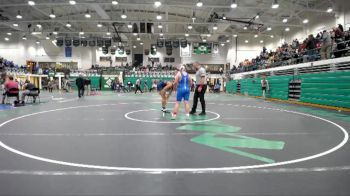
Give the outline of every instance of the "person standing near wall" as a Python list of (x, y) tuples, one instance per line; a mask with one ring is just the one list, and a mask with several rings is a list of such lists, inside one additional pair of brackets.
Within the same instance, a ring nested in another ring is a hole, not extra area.
[(135, 93), (136, 94), (138, 90), (142, 93), (143, 93), (141, 89), (141, 80), (139, 77), (136, 81), (136, 82), (135, 86), (136, 84)]
[(316, 42), (316, 41), (313, 35), (311, 33), (308, 37), (308, 39), (306, 43), (306, 47), (307, 51), (306, 51), (308, 58), (309, 62), (313, 62), (315, 60), (317, 52), (316, 49), (317, 49)]
[(331, 57), (331, 51), (332, 41), (330, 33), (325, 30), (324, 30), (322, 34), (321, 40), (322, 42), (321, 51), (320, 49), (321, 54), (321, 58), (322, 60), (326, 59), (330, 59)]
[(84, 80), (84, 84), (86, 89), (86, 95), (89, 96), (91, 92), (90, 88), (91, 90), (91, 81), (89, 77), (88, 77)]
[(266, 91), (270, 90), (269, 89), (269, 84), (267, 79), (266, 81), (266, 76), (263, 76), (262, 80), (261, 81), (262, 95), (263, 98), (266, 99)]
[(146, 92), (150, 90), (147, 83), (147, 81), (145, 78), (144, 83), (144, 89), (143, 87), (144, 91), (145, 92)]
[(84, 97), (84, 91), (85, 81), (81, 73), (78, 78), (76, 80), (76, 84), (78, 88), (78, 96), (80, 99), (83, 95)]
[(207, 90), (206, 70), (197, 62), (196, 61), (193, 65), (196, 71), (196, 88), (195, 88), (193, 104), (192, 109), (190, 113), (192, 115), (194, 115), (196, 112), (198, 101), (199, 98), (201, 103), (202, 108), (202, 112), (198, 115), (206, 115), (206, 111), (205, 98), (204, 98), (206, 90)]

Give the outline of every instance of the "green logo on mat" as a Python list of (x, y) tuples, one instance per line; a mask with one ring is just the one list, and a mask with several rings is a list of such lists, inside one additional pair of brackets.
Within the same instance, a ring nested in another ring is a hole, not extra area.
[(281, 141), (267, 140), (244, 136), (237, 133), (241, 128), (223, 124), (215, 123), (205, 123), (201, 124), (190, 124), (182, 126), (177, 128), (179, 130), (195, 131), (206, 132), (202, 134), (191, 139), (191, 141), (199, 144), (207, 146), (227, 152), (239, 155), (245, 157), (261, 161), (267, 163), (274, 163), (275, 160), (251, 153), (245, 152), (244, 149), (248, 150), (249, 149), (274, 150), (283, 150), (285, 142)]

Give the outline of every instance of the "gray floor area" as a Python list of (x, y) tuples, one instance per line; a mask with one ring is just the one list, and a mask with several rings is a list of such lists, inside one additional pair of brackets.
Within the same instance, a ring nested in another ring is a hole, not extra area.
[[(160, 111), (159, 96), (155, 93), (137, 94), (119, 94), (108, 92), (78, 100), (75, 94), (47, 93), (43, 92), (41, 104), (30, 104), (26, 106), (8, 110), (0, 110), (0, 195), (350, 195), (350, 165), (350, 144), (346, 142), (347, 136), (346, 130), (350, 130), (350, 117), (348, 113), (269, 102), (263, 100), (224, 94), (207, 94), (208, 115), (204, 117), (194, 116), (186, 120), (182, 110), (176, 121), (170, 120), (170, 114), (163, 115)], [(170, 102), (169, 109), (174, 104)], [(170, 101), (175, 101), (173, 96)]]

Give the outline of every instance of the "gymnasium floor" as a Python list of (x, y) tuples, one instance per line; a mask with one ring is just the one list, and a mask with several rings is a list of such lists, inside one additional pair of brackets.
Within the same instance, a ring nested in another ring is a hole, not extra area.
[(42, 103), (13, 109), (0, 107), (0, 195), (318, 195), (350, 195), (350, 145), (347, 141), (350, 128), (350, 115), (347, 113), (265, 101), (246, 97), (223, 94), (207, 94), (208, 115), (204, 117), (194, 116), (187, 120), (180, 115), (176, 121), (172, 121), (169, 114), (163, 116), (159, 109), (160, 98), (155, 92), (138, 95), (106, 92), (101, 95), (88, 97), (78, 100), (75, 94), (43, 93)]

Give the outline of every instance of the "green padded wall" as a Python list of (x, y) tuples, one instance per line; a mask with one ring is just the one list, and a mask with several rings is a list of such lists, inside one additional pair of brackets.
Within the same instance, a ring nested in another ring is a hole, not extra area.
[[(267, 93), (267, 97), (272, 98), (287, 100), (288, 99), (289, 91), (289, 83), (293, 78), (293, 76), (268, 76), (267, 79), (269, 83), (270, 89)], [(244, 79), (240, 80), (241, 88), (241, 92), (242, 94), (246, 94), (250, 96), (262, 96), (261, 83), (261, 78), (246, 78), (248, 79)], [(237, 89), (237, 85), (238, 81), (236, 81), (232, 82), (229, 86), (231, 89), (227, 91), (230, 93), (236, 93)], [(233, 91), (232, 89), (231, 85), (234, 85), (234, 82), (236, 85)]]
[(261, 86), (260, 79), (258, 78), (248, 78), (246, 79), (240, 80), (241, 88), (241, 90), (240, 90), (242, 94), (252, 96), (261, 96), (262, 94), (261, 90)]
[(280, 99), (284, 100), (288, 100), (289, 96), (289, 83), (292, 79), (293, 81), (293, 76), (269, 76), (268, 78), (267, 76), (268, 83), (269, 81), (270, 90), (268, 93), (267, 97), (272, 98)]
[(230, 80), (232, 81), (228, 81), (226, 84), (226, 92), (229, 93), (233, 93), (233, 94), (237, 93), (237, 81), (235, 80)]
[(338, 71), (336, 72), (328, 72), (313, 74), (304, 74), (299, 76), (302, 81), (301, 90), (301, 96), (300, 101), (310, 103), (325, 105), (350, 108), (350, 71)]
[[(270, 86), (270, 90), (267, 94), (267, 97), (279, 99), (286, 100), (288, 99), (289, 89), (289, 82), (294, 79), (299, 79), (302, 81), (301, 86), (301, 94), (300, 101), (303, 102), (324, 105), (350, 108), (350, 71), (339, 71), (335, 72), (328, 72), (308, 74), (303, 74), (295, 76), (271, 76), (267, 77)], [(247, 94), (250, 96), (261, 96), (260, 78), (249, 78), (240, 80), (241, 86), (241, 94)], [(239, 81), (230, 81), (227, 85), (227, 92), (232, 93), (236, 93), (236, 87), (231, 87)]]

